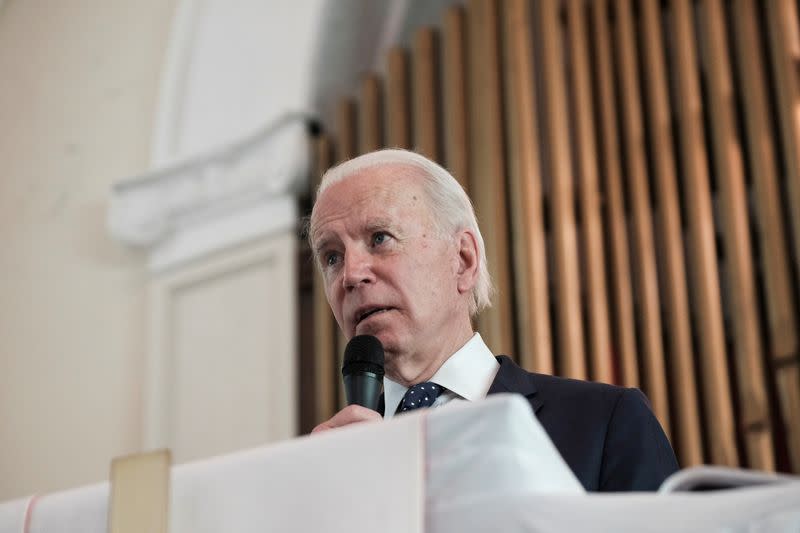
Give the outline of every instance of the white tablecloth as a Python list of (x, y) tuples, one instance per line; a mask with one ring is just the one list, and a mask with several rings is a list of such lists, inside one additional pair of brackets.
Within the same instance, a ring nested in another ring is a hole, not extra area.
[[(192, 533), (290, 531), (395, 531), (400, 532), (539, 531), (800, 531), (800, 481), (713, 493), (652, 494), (586, 494), (570, 471), (521, 397), (497, 395), (479, 403), (453, 402), (441, 408), (405, 415), (385, 422), (358, 425), (217, 458), (173, 467), (171, 479), (170, 533)], [(0, 504), (0, 533), (106, 532), (108, 487), (105, 483), (37, 497), (30, 506), (27, 531), (24, 526), (28, 499)]]

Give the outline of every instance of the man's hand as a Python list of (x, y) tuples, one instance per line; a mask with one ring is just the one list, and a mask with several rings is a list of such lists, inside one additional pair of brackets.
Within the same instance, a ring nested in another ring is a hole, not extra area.
[(330, 419), (316, 426), (311, 433), (315, 433), (343, 426), (354, 423), (382, 420), (382, 416), (377, 412), (359, 405), (354, 404), (346, 407), (337, 413)]

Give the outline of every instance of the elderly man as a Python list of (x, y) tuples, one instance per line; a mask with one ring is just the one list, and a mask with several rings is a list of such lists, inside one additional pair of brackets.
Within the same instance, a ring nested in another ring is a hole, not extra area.
[(385, 348), (384, 414), (353, 404), (315, 428), (315, 432), (359, 422), (389, 418), (400, 412), (423, 406), (437, 406), (457, 398), (476, 401), (498, 391), (523, 394), (561, 454), (587, 491), (655, 490), (678, 466), (669, 442), (640, 391), (526, 372), (505, 356), (494, 356), (471, 326), (471, 318), (490, 303), (491, 289), (483, 242), (470, 200), (455, 179), (444, 169), (421, 155), (401, 150), (382, 150), (357, 157), (327, 171), (322, 180), (310, 221), (309, 238), (324, 281), (327, 299), (345, 338), (368, 333), (377, 337)]

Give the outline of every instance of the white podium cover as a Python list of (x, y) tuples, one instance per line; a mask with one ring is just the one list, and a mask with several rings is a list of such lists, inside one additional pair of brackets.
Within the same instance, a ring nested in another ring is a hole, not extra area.
[(25, 498), (11, 501), (0, 503), (0, 533), (18, 533), (24, 531), (25, 525), (25, 520), (28, 507), (33, 498)]
[(476, 499), (462, 498), (437, 507), (428, 517), (429, 531), (474, 532), (501, 531), (505, 533), (535, 532), (540, 533), (572, 532), (657, 533), (797, 533), (800, 529), (800, 482), (711, 492), (659, 494), (655, 493), (599, 493), (583, 495), (551, 494), (527, 490), (500, 497), (488, 496)]
[[(173, 467), (171, 480), (170, 533), (191, 533), (291, 531), (355, 532), (360, 531), (416, 532), (525, 531), (797, 531), (800, 527), (800, 482), (711, 493), (639, 494), (585, 494), (533, 415), (527, 402), (519, 396), (497, 395), (478, 403), (457, 402), (438, 409), (403, 415), (386, 422), (356, 425), (239, 453)], [(108, 483), (38, 497), (0, 505), (0, 533), (57, 532), (104, 533), (107, 526)]]

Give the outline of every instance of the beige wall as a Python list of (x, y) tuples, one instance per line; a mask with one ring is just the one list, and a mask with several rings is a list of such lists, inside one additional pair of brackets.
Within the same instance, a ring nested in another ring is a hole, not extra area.
[(0, 500), (105, 479), (111, 456), (136, 451), (141, 443), (141, 392), (146, 271), (143, 256), (113, 243), (106, 230), (106, 201), (111, 182), (147, 169), (157, 87), (175, 0), (25, 0), (13, 0), (0, 4), (0, 190), (0, 420)]

